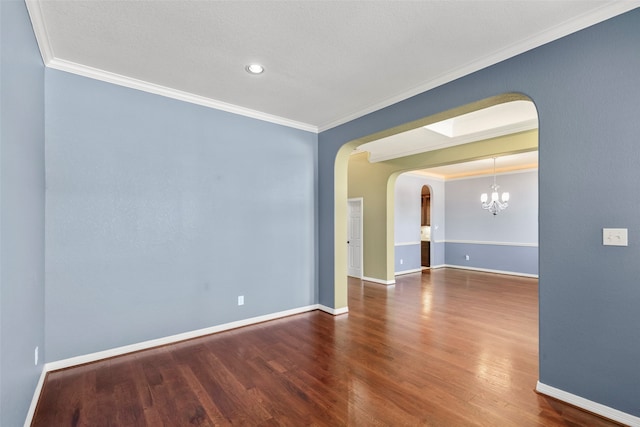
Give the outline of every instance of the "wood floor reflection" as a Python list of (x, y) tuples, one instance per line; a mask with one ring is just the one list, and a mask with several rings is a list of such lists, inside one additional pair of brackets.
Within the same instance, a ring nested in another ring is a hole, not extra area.
[(611, 422), (534, 393), (538, 372), (538, 316), (537, 279), (440, 268), (431, 272), (398, 277), (396, 286), (388, 287), (349, 278), (349, 314), (336, 317), (315, 311), (48, 374), (32, 426), (198, 426), (230, 425), (267, 426), (614, 426)]

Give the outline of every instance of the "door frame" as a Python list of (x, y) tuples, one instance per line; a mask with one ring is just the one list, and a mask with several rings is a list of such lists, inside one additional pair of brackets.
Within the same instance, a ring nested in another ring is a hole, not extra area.
[[(433, 190), (430, 184), (423, 183), (420, 188), (421, 200), (422, 203), (422, 190), (426, 187), (429, 192), (430, 204), (429, 202), (428, 213), (430, 219), (431, 217), (432, 203), (433, 197), (432, 199)], [(426, 269), (431, 269), (431, 256), (433, 247), (431, 246), (432, 240), (430, 237), (428, 247), (429, 245), (429, 253), (428, 266), (422, 265), (422, 238), (421, 240), (420, 251), (421, 269), (428, 268)], [(431, 222), (430, 220), (428, 226), (431, 227)], [(422, 220), (419, 225), (422, 227)], [(422, 210), (422, 205), (421, 208)]]
[[(347, 239), (349, 235), (349, 230), (351, 226), (351, 223), (349, 218), (351, 210), (350, 207), (351, 203), (356, 203), (359, 207), (361, 221), (360, 222), (360, 228), (359, 232), (360, 238), (360, 258), (359, 262), (360, 268), (360, 275), (356, 278), (362, 279), (364, 276), (364, 255), (363, 257), (364, 249), (364, 239), (363, 226), (364, 220), (363, 197), (358, 197), (356, 198), (347, 198)], [(350, 250), (347, 250), (347, 276), (351, 277), (355, 277), (348, 274)]]

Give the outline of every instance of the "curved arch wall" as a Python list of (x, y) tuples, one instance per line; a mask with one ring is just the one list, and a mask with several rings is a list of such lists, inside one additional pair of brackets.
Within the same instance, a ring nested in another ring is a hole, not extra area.
[[(539, 114), (539, 168), (540, 383), (635, 416), (640, 416), (637, 392), (640, 387), (640, 371), (636, 368), (640, 355), (640, 309), (639, 263), (640, 197), (636, 197), (637, 183), (640, 179), (640, 120), (636, 120), (640, 107), (640, 10), (635, 9), (627, 13), (327, 131), (319, 134), (319, 302), (334, 307), (346, 306), (346, 288), (341, 282), (344, 270), (335, 247), (335, 236), (342, 231), (335, 219), (340, 217), (345, 189), (343, 163), (337, 154), (344, 143), (365, 141), (368, 136), (410, 124), (419, 119), (505, 93), (520, 92), (534, 100)], [(629, 228), (629, 247), (602, 246), (603, 227)]]

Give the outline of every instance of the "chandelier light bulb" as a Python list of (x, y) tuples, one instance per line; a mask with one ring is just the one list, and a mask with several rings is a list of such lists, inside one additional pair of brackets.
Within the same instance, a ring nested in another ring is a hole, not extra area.
[(483, 193), (481, 196), (481, 201), (482, 203), (486, 203), (488, 199), (488, 197), (487, 193)]

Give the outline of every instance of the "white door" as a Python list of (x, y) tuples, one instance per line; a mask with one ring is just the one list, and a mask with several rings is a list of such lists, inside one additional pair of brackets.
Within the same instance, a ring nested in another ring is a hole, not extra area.
[(348, 275), (352, 277), (362, 278), (362, 274), (363, 254), (362, 250), (363, 228), (363, 223), (362, 219), (363, 215), (363, 198), (348, 199), (348, 234), (347, 238), (348, 252)]

